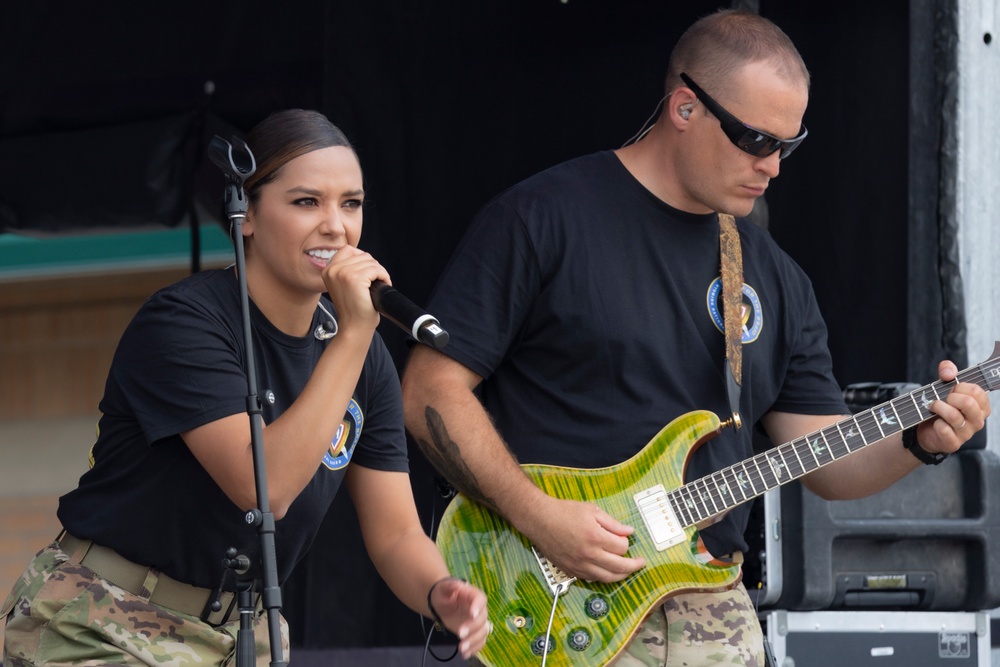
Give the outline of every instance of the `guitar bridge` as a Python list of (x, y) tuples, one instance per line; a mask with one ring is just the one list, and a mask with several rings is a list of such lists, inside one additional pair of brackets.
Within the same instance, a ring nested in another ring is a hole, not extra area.
[(542, 573), (553, 597), (557, 597), (567, 592), (571, 584), (576, 581), (576, 577), (572, 577), (557, 567), (545, 557), (540, 554), (533, 545), (531, 549), (538, 563)]

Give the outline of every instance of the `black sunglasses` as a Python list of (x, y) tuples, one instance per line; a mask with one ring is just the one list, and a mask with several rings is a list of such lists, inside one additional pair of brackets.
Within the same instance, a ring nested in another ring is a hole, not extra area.
[(694, 92), (696, 96), (720, 122), (723, 131), (727, 137), (735, 146), (748, 153), (757, 157), (766, 157), (780, 150), (779, 159), (784, 159), (794, 151), (808, 134), (806, 127), (802, 124), (799, 136), (792, 139), (784, 140), (754, 128), (741, 121), (726, 110), (703, 90), (685, 73), (681, 73), (679, 78)]

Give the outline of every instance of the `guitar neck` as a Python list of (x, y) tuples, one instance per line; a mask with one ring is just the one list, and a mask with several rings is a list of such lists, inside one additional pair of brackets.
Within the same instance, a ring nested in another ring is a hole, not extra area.
[(958, 382), (976, 384), (988, 392), (1000, 386), (1000, 346), (999, 342), (989, 360), (960, 372), (955, 380), (949, 382), (937, 381), (873, 407), (820, 430), (774, 448), (675, 489), (667, 495), (678, 519), (685, 527), (697, 524), (858, 451), (874, 443), (934, 417), (929, 407), (934, 400), (944, 400)]

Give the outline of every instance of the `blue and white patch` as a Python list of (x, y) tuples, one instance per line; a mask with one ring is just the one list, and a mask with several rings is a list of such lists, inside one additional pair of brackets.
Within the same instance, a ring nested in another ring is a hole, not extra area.
[[(763, 317), (760, 300), (754, 289), (744, 282), (741, 291), (742, 312), (741, 316), (742, 328), (742, 344), (754, 342), (759, 336), (763, 326)], [(717, 329), (724, 334), (726, 329), (722, 311), (723, 307), (722, 296), (722, 281), (720, 276), (713, 280), (709, 287), (707, 295), (707, 305), (710, 316)]]
[(323, 465), (332, 470), (337, 470), (345, 467), (349, 462), (362, 432), (364, 417), (360, 407), (352, 397), (348, 406), (344, 420), (339, 427), (332, 440), (329, 448), (322, 461)]

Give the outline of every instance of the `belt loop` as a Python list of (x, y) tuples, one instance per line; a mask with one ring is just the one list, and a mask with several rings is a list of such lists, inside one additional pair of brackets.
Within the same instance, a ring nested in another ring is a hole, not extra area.
[(157, 585), (159, 577), (159, 573), (151, 567), (147, 572), (143, 582), (139, 595), (147, 599), (148, 600), (152, 595)]

